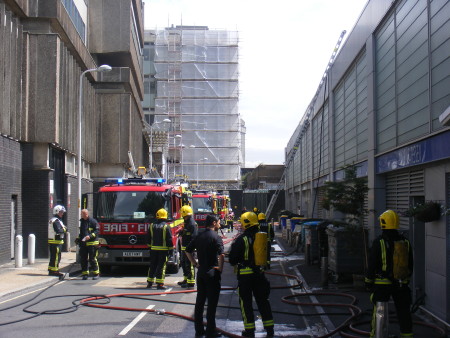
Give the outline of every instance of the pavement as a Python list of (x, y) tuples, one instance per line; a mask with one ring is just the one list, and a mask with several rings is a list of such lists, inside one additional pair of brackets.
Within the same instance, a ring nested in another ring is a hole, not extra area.
[[(15, 293), (22, 292), (37, 286), (50, 284), (57, 281), (57, 277), (48, 276), (48, 258), (43, 259), (36, 259), (34, 264), (28, 265), (26, 259), (23, 260), (22, 267), (16, 268), (14, 260), (6, 264), (0, 265), (0, 299), (5, 296), (10, 296)], [(355, 296), (357, 300), (357, 305), (364, 313), (363, 320), (369, 320), (372, 307), (369, 298), (369, 293), (365, 291), (360, 282), (346, 281), (340, 281), (336, 283), (329, 281), (327, 286), (323, 286), (322, 272), (318, 264), (307, 265), (301, 254), (300, 255), (298, 269), (308, 291), (323, 291), (342, 292)], [(68, 276), (73, 276), (81, 273), (81, 269), (79, 265), (76, 261), (76, 251), (72, 248), (71, 252), (62, 252), (60, 267), (60, 271)], [(415, 337), (442, 337), (433, 329), (427, 328), (419, 325), (414, 327)], [(295, 250), (289, 244), (280, 231), (276, 233), (276, 242), (284, 252), (293, 253)], [(445, 326), (429, 317), (425, 317), (421, 314), (416, 313), (412, 316), (414, 321), (427, 322), (445, 329)], [(390, 308), (394, 310), (394, 305), (390, 303)], [(367, 326), (361, 329), (367, 330)], [(394, 323), (392, 326), (397, 327)]]
[[(49, 258), (46, 258), (35, 259), (34, 264), (29, 265), (27, 259), (23, 259), (22, 263), (22, 267), (15, 267), (15, 260), (0, 266), (0, 297), (6, 296), (12, 294), (34, 287), (51, 283), (58, 280), (58, 277), (50, 276), (48, 274), (48, 268)], [(75, 274), (81, 272), (80, 266), (76, 262), (76, 251), (72, 250), (71, 252), (62, 252), (60, 266), (60, 271), (65, 274)]]

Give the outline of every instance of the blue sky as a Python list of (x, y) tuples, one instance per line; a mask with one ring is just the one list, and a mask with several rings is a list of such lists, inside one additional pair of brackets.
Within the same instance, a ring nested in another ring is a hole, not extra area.
[(254, 167), (261, 163), (268, 164), (282, 164), (284, 160), (284, 149), (286, 145), (313, 97), (338, 39), (343, 30), (350, 32), (368, 0), (280, 0), (276, 1), (240, 0), (145, 0), (145, 29), (165, 28), (169, 25), (194, 25), (207, 26), (211, 29), (238, 30), (240, 38), (239, 65), (240, 99), (239, 107), (241, 116), (245, 121), (247, 130), (246, 141), (246, 167)]

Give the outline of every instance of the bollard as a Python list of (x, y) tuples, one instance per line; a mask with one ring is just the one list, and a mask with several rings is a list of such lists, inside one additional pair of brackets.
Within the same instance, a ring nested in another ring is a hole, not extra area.
[(30, 234), (28, 237), (28, 264), (31, 265), (35, 263), (35, 236), (34, 234)]
[(65, 235), (65, 239), (64, 246), (65, 252), (71, 252), (70, 239), (70, 232), (66, 232)]
[(328, 287), (328, 257), (321, 257), (321, 284), (323, 288)]
[(23, 264), (22, 260), (23, 256), (23, 238), (21, 235), (17, 235), (15, 239), (15, 267), (18, 268), (22, 268), (22, 264)]
[(389, 332), (388, 326), (389, 322), (388, 311), (388, 302), (377, 302), (376, 305), (376, 328), (375, 337), (378, 338), (388, 338), (388, 330)]

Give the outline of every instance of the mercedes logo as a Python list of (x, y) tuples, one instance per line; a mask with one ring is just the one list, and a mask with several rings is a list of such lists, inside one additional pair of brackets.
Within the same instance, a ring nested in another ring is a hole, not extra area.
[(128, 239), (129, 243), (133, 245), (137, 243), (138, 239), (137, 241), (137, 236), (135, 235), (130, 235)]

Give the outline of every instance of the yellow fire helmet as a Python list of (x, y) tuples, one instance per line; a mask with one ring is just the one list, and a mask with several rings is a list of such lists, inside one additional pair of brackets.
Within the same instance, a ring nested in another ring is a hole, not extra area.
[(242, 214), (240, 218), (240, 222), (244, 228), (245, 229), (247, 229), (251, 227), (259, 224), (257, 216), (254, 212), (246, 212)]
[(166, 219), (168, 218), (168, 214), (166, 210), (163, 208), (162, 208), (158, 210), (156, 214), (156, 218), (159, 219)]
[(261, 220), (265, 220), (266, 219), (266, 215), (264, 213), (260, 213), (259, 212), (258, 217), (259, 222)]
[(380, 225), (383, 230), (386, 229), (399, 229), (399, 217), (397, 213), (395, 211), (391, 210), (386, 210), (386, 211), (382, 213), (379, 217), (380, 223)]
[(185, 205), (181, 207), (180, 212), (181, 215), (184, 219), (184, 217), (193, 215), (193, 211), (191, 207), (187, 205)]

